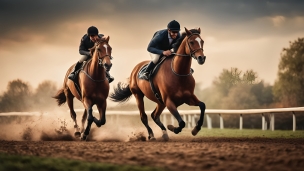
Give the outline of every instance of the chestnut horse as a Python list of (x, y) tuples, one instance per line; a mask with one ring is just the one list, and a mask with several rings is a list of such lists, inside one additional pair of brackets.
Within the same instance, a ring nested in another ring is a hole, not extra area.
[(192, 131), (192, 135), (196, 135), (200, 130), (203, 124), (205, 109), (205, 104), (202, 102), (194, 95), (195, 81), (190, 70), (191, 70), (192, 56), (201, 65), (204, 63), (206, 58), (203, 52), (203, 44), (204, 42), (200, 36), (200, 28), (189, 30), (185, 27), (185, 31), (177, 42), (176, 48), (178, 48), (177, 51), (173, 57), (166, 57), (166, 58), (159, 68), (156, 75), (152, 78), (154, 87), (160, 94), (161, 100), (157, 99), (152, 91), (148, 81), (138, 78), (139, 73), (141, 70), (149, 61), (144, 61), (136, 65), (131, 74), (128, 84), (118, 83), (117, 87), (114, 87), (114, 93), (110, 93), (110, 99), (115, 102), (123, 102), (128, 100), (132, 94), (135, 96), (138, 108), (140, 112), (141, 120), (147, 129), (150, 140), (155, 140), (154, 133), (148, 124), (148, 120), (144, 108), (144, 102), (143, 100), (144, 96), (158, 104), (157, 105), (151, 116), (155, 123), (162, 129), (163, 133), (162, 137), (165, 141), (169, 139), (166, 129), (160, 120), (160, 116), (165, 107), (167, 107), (171, 114), (177, 119), (179, 126), (175, 128), (172, 124), (166, 127), (177, 135), (185, 127), (185, 123), (179, 113), (177, 107), (185, 103), (192, 106), (199, 106), (201, 112), (200, 117), (195, 127)]
[[(109, 92), (109, 83), (106, 77), (106, 70), (109, 71), (112, 65), (111, 60), (110, 62), (112, 47), (108, 44), (109, 40), (109, 36), (98, 40), (95, 44), (90, 50), (92, 55), (92, 59), (86, 62), (86, 63), (79, 73), (78, 75), (78, 79), (80, 94), (79, 94), (73, 81), (69, 80), (67, 77), (70, 73), (74, 66), (70, 67), (67, 72), (64, 81), (63, 88), (58, 91), (54, 97), (57, 101), (59, 106), (67, 102), (70, 112), (71, 117), (75, 123), (74, 127), (75, 129), (75, 136), (79, 137), (81, 131), (81, 139), (85, 141), (89, 134), (91, 126), (93, 122), (99, 127), (106, 123), (106, 119), (105, 115), (107, 104), (106, 100), (108, 96)], [(82, 127), (80, 133), (76, 118), (76, 114), (73, 107), (73, 100), (75, 96), (80, 102), (82, 102), (85, 108), (82, 119)], [(92, 113), (93, 112), (92, 107), (96, 104), (100, 116), (99, 120), (94, 117)], [(84, 125), (87, 118), (87, 125), (84, 131)]]

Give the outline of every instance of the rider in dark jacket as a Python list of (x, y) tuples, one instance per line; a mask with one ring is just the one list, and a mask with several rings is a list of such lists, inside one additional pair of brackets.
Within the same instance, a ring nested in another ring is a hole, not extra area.
[[(88, 28), (87, 33), (82, 37), (81, 42), (79, 47), (79, 51), (80, 55), (82, 55), (81, 59), (77, 62), (73, 70), (68, 77), (70, 79), (74, 81), (75, 81), (76, 75), (76, 73), (75, 72), (79, 70), (81, 66), (84, 61), (88, 61), (92, 57), (90, 53), (89, 49), (93, 47), (97, 39), (97, 38), (101, 38), (105, 35), (101, 34), (98, 34), (98, 30), (96, 27), (92, 26)], [(114, 79), (109, 73), (110, 72), (106, 71), (106, 76), (109, 81), (110, 84)]]
[(167, 28), (167, 29), (157, 31), (150, 42), (147, 49), (150, 54), (152, 61), (151, 61), (146, 69), (140, 77), (140, 78), (148, 80), (150, 76), (150, 71), (155, 67), (159, 60), (161, 56), (170, 56), (173, 51), (173, 45), (180, 36), (180, 25), (177, 21), (173, 20), (168, 23)]

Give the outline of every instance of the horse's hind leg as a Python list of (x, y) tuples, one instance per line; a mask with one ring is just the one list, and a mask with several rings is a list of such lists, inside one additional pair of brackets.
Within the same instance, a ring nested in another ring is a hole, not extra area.
[(151, 116), (155, 123), (161, 128), (163, 133), (162, 138), (166, 141), (170, 140), (169, 139), (166, 128), (165, 127), (161, 121), (160, 120), (160, 116), (165, 107), (166, 106), (162, 105), (158, 104), (154, 111), (152, 112)]
[(193, 94), (189, 101), (190, 102), (187, 102), (188, 105), (195, 106), (199, 106), (201, 113), (200, 112), (200, 117), (198, 121), (196, 126), (193, 128), (192, 133), (193, 136), (198, 135), (196, 134), (200, 131), (204, 121), (204, 117), (205, 111), (206, 108), (205, 103), (202, 102), (198, 100), (196, 96)]
[(66, 88), (65, 94), (67, 98), (67, 103), (70, 110), (70, 113), (71, 117), (73, 120), (75, 124), (74, 127), (75, 131), (74, 133), (75, 137), (80, 137), (79, 127), (78, 126), (76, 118), (76, 112), (74, 110), (73, 101), (74, 97), (68, 88), (67, 90)]
[(134, 94), (134, 95), (136, 99), (137, 105), (140, 112), (140, 115), (142, 123), (144, 124), (147, 129), (149, 137), (148, 135), (148, 138), (150, 140), (155, 140), (154, 134), (152, 130), (148, 124), (148, 120), (147, 115), (145, 112), (144, 107), (143, 95), (142, 93), (140, 94)]
[(166, 105), (171, 114), (177, 119), (179, 126), (180, 127), (175, 127), (172, 125), (168, 125), (167, 127), (168, 129), (176, 134), (177, 134), (182, 131), (182, 130), (185, 126), (185, 122), (182, 119), (182, 118), (177, 110), (177, 108), (175, 104), (169, 99), (166, 101)]

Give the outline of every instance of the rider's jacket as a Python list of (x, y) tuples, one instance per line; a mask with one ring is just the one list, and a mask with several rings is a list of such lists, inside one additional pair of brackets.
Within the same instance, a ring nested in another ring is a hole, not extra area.
[(153, 37), (149, 44), (147, 49), (150, 53), (162, 55), (163, 51), (172, 49), (173, 48), (173, 44), (176, 43), (177, 39), (180, 38), (180, 34), (179, 32), (177, 38), (172, 41), (170, 45), (168, 36), (168, 30), (166, 29), (162, 30), (160, 30), (154, 33)]
[[(88, 50), (94, 46), (94, 42), (91, 41), (89, 36), (86, 34), (82, 37), (79, 48), (79, 52), (81, 55), (85, 55), (90, 56), (90, 51)], [(104, 36), (103, 34), (100, 34), (98, 35), (100, 38)]]

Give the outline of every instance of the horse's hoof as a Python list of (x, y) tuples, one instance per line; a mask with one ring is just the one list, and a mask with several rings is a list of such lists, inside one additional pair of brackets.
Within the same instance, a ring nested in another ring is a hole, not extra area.
[(87, 135), (83, 134), (81, 136), (81, 140), (86, 141), (87, 139)]
[(191, 132), (193, 136), (196, 136), (197, 134), (200, 130), (200, 128), (198, 129), (196, 125), (193, 130)]
[(172, 125), (167, 125), (167, 129), (168, 129), (173, 132), (174, 132), (175, 127)]
[(163, 134), (162, 137), (164, 140), (164, 141), (168, 141), (169, 139), (169, 138), (168, 134)]
[(154, 137), (152, 137), (148, 140), (151, 141), (156, 141), (156, 138)]
[(81, 133), (79, 132), (75, 132), (74, 135), (77, 139), (78, 138), (81, 136)]

